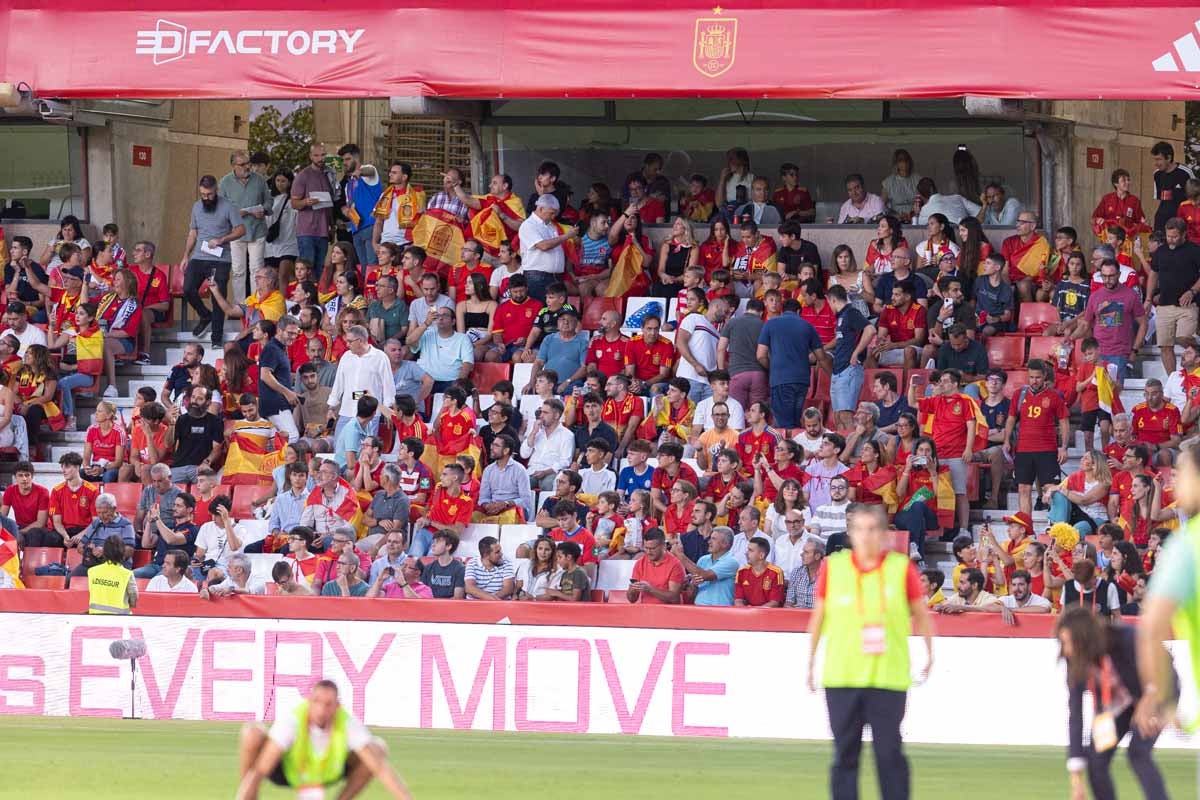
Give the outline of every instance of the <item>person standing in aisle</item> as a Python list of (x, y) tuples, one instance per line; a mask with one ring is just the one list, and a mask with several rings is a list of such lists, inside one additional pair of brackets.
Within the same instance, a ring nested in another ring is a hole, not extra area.
[(810, 626), (809, 691), (817, 691), (816, 657), (820, 643), (826, 641), (821, 675), (835, 747), (830, 777), (831, 800), (857, 800), (863, 726), (871, 725), (876, 764), (883, 800), (909, 800), (911, 775), (899, 732), (911, 683), (908, 637), (914, 625), (925, 642), (927, 657), (922, 679), (927, 678), (933, 663), (932, 624), (918, 572), (906, 554), (884, 550), (888, 520), (882, 507), (854, 502), (847, 511), (847, 531), (853, 549), (830, 555), (818, 577)]

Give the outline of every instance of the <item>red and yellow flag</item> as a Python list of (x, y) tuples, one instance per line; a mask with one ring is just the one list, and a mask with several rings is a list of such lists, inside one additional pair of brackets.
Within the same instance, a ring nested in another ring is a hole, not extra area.
[(434, 208), (421, 215), (412, 229), (412, 242), (426, 251), (427, 257), (425, 265), (427, 270), (445, 276), (459, 259), (465, 239), (464, 230), (455, 215), (446, 209)]
[(1014, 275), (1013, 269), (1031, 278), (1039, 279), (1047, 269), (1052, 252), (1052, 247), (1045, 237), (1039, 234), (1029, 243), (1012, 252), (1012, 262), (1010, 266), (1010, 275)]
[(104, 336), (97, 324), (94, 322), (89, 328), (79, 333), (76, 337), (77, 370), (80, 374), (89, 375), (100, 375), (103, 369)]
[(287, 440), (286, 436), (278, 431), (268, 420), (261, 419), (253, 421), (236, 420), (228, 437), (228, 454), (225, 462), (223, 483), (234, 485), (252, 485), (269, 484), (272, 480), (272, 470), (281, 464)]
[(498, 255), (500, 243), (513, 238), (518, 227), (527, 215), (522, 202), (518, 196), (510, 192), (506, 198), (501, 198), (491, 194), (477, 197), (482, 207), (472, 213), (469, 227), (472, 236), (481, 243), (487, 253), (493, 256)]
[(1119, 392), (1105, 365), (1101, 364), (1095, 368), (1095, 381), (1097, 389), (1098, 402), (1100, 409), (1111, 415), (1125, 412), (1120, 398)]
[(704, 188), (698, 195), (686, 197), (681, 203), (680, 212), (688, 221), (707, 223), (715, 211), (715, 191), (710, 188)]
[(0, 568), (10, 576), (16, 588), (25, 588), (20, 576), (20, 570), (18, 548), (18, 541), (8, 532), (0, 527)]

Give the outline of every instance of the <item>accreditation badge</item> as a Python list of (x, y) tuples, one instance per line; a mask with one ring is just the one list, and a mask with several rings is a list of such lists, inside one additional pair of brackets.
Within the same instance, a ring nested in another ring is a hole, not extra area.
[(864, 655), (873, 656), (879, 656), (884, 654), (886, 649), (886, 637), (884, 627), (878, 624), (870, 625), (863, 625), (862, 632), (862, 647)]
[(1115, 748), (1119, 740), (1114, 716), (1111, 712), (1106, 711), (1098, 713), (1094, 718), (1092, 725), (1092, 745), (1096, 752), (1102, 753)]

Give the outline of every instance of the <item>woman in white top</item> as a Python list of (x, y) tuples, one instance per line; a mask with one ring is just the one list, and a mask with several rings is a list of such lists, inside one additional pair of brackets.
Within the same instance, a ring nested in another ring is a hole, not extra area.
[(750, 158), (748, 153), (744, 148), (736, 147), (728, 150), (726, 154), (727, 164), (722, 168), (716, 189), (716, 205), (719, 213), (726, 203), (734, 203), (737, 197), (737, 186), (745, 187), (746, 199), (741, 202), (747, 202), (750, 197), (750, 192), (755, 176), (750, 167)]
[(278, 220), (278, 231), (274, 238), (266, 243), (265, 252), (265, 264), (278, 268), (280, 277), (279, 286), (286, 287), (291, 280), (295, 260), (298, 255), (298, 243), (296, 231), (297, 210), (293, 208), (290, 202), (290, 194), (293, 175), (288, 169), (278, 169), (270, 182), (274, 193), (272, 206), (267, 222), (269, 231)]
[(81, 257), (84, 264), (90, 263), (93, 256), (93, 250), (89, 241), (83, 236), (81, 224), (75, 216), (69, 215), (62, 218), (58, 235), (47, 243), (38, 261), (45, 266), (46, 271), (59, 266), (63, 263), (58, 251), (63, 243), (70, 243), (77, 245), (82, 250)]
[(954, 240), (949, 220), (946, 216), (940, 213), (933, 213), (926, 219), (927, 239), (919, 243), (914, 250), (915, 268), (919, 269), (932, 266), (936, 267), (942, 254), (947, 251), (957, 257), (960, 249)]
[(554, 541), (548, 536), (538, 536), (534, 546), (532, 557), (520, 564), (515, 575), (516, 598), (520, 600), (535, 600), (546, 591), (551, 577), (556, 570)]
[(791, 479), (787, 479), (780, 485), (776, 499), (767, 509), (762, 526), (763, 530), (774, 539), (787, 533), (786, 522), (787, 511), (794, 510), (806, 511), (801, 487), (798, 481)]
[(892, 163), (894, 172), (882, 181), (881, 196), (889, 211), (905, 221), (911, 219), (913, 202), (917, 195), (917, 185), (922, 177), (914, 171), (914, 161), (906, 149), (898, 149), (894, 151)]

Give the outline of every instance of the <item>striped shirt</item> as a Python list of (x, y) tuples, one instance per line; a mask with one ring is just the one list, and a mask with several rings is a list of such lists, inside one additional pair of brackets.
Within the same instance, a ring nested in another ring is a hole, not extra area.
[[(512, 562), (506, 559), (498, 566), (486, 567), (480, 559), (472, 559), (466, 566), (465, 581), (474, 581), (479, 590), (492, 594), (497, 594), (502, 590), (504, 581), (515, 577), (515, 572)], [(469, 592), (466, 598), (475, 600)]]
[(465, 224), (468, 220), (469, 214), (468, 207), (460, 200), (456, 197), (453, 197), (444, 192), (438, 192), (428, 201), (426, 210), (431, 210), (437, 208), (443, 209), (455, 215), (461, 223)]

